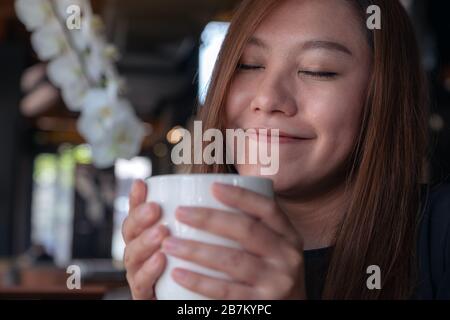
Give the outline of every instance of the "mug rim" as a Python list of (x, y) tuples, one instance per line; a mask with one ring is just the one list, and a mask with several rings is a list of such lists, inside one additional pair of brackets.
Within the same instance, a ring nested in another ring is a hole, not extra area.
[(145, 179), (146, 182), (157, 180), (181, 178), (186, 179), (193, 179), (204, 178), (219, 177), (221, 178), (228, 177), (240, 179), (247, 179), (259, 181), (270, 181), (272, 184), (273, 182), (271, 179), (257, 176), (243, 176), (238, 174), (230, 173), (231, 174), (225, 173), (194, 173), (190, 174), (166, 174), (151, 176)]

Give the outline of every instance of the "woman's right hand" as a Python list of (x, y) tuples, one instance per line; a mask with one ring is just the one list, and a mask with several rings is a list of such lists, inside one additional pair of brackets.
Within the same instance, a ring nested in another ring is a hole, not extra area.
[(156, 299), (154, 288), (156, 282), (164, 270), (166, 262), (166, 257), (160, 250), (163, 239), (169, 235), (169, 230), (165, 227), (161, 225), (156, 225), (161, 216), (160, 208), (156, 203), (146, 203), (147, 195), (147, 185), (142, 181), (136, 181), (133, 185), (129, 202), (129, 214), (123, 223), (122, 230), (123, 237), (126, 245), (124, 256), (124, 262), (126, 270), (126, 275), (131, 291), (133, 299)]

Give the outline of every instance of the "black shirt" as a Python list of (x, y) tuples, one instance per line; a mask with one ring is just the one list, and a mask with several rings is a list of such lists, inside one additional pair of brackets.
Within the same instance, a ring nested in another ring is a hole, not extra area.
[[(426, 185), (422, 186), (422, 217), (419, 228), (418, 242), (419, 278), (416, 291), (412, 299), (450, 299), (450, 184), (442, 184), (434, 187), (430, 187)], [(332, 252), (332, 247), (305, 251), (304, 252), (306, 289), (308, 299), (312, 299), (317, 300), (321, 298), (326, 275)]]
[(321, 299), (321, 295), (323, 290), (326, 275), (329, 263), (331, 256), (332, 248), (326, 248), (311, 250), (305, 250), (304, 253), (305, 281), (307, 295), (308, 299), (317, 300)]

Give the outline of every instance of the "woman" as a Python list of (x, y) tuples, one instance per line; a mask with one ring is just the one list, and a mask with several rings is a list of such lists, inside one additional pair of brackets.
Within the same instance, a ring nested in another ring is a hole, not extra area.
[[(427, 138), (426, 91), (413, 29), (405, 11), (397, 0), (248, 0), (243, 3), (235, 15), (215, 69), (205, 105), (199, 114), (205, 128), (280, 128), (284, 137), (280, 147), (280, 170), (272, 177), (276, 194), (274, 201), (241, 189), (216, 185), (212, 193), (222, 202), (248, 213), (245, 217), (234, 218), (215, 210), (196, 208), (186, 216), (197, 214), (195, 220), (187, 220), (181, 211), (176, 214), (184, 223), (239, 241), (244, 249), (239, 251), (190, 241), (176, 241), (164, 227), (153, 227), (160, 215), (157, 204), (144, 204), (147, 190), (142, 182), (135, 183), (131, 196), (129, 216), (124, 223), (123, 234), (126, 242), (125, 261), (127, 276), (134, 299), (155, 298), (153, 288), (165, 265), (166, 253), (227, 273), (232, 280), (224, 281), (177, 269), (172, 275), (177, 282), (191, 290), (215, 299), (369, 299), (450, 298), (450, 188), (445, 186), (430, 194), (421, 185)], [(193, 172), (237, 172), (242, 175), (259, 175), (259, 165), (195, 166)], [(369, 30), (366, 25), (366, 11), (369, 5), (377, 5), (381, 11), (381, 29)], [(368, 289), (368, 271), (377, 266), (381, 276), (381, 288)]]

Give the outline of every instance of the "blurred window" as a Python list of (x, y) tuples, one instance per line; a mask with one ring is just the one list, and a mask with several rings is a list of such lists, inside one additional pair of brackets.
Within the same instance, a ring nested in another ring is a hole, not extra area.
[(39, 245), (43, 245), (49, 254), (53, 256), (57, 264), (62, 265), (70, 261), (71, 255), (71, 248), (74, 201), (74, 177), (76, 164), (90, 164), (90, 148), (86, 145), (82, 145), (75, 147), (68, 145), (62, 145), (57, 154), (41, 154), (36, 157), (34, 164), (32, 205), (31, 232), (31, 236), (32, 244)]
[(114, 205), (114, 223), (112, 239), (112, 259), (119, 261), (123, 260), (123, 256), (125, 245), (121, 232), (121, 228), (123, 221), (128, 214), (129, 204), (129, 195), (133, 181), (136, 179), (144, 179), (149, 177), (152, 172), (152, 167), (151, 162), (149, 159), (142, 157), (135, 157), (134, 159), (128, 160), (119, 159), (116, 163), (115, 168), (116, 192), (116, 197)]
[(202, 104), (205, 102), (206, 95), (211, 76), (221, 47), (229, 27), (229, 23), (225, 22), (210, 22), (205, 28), (201, 36), (200, 56), (199, 63), (199, 99)]

